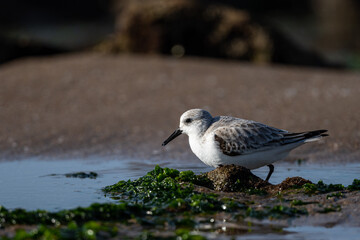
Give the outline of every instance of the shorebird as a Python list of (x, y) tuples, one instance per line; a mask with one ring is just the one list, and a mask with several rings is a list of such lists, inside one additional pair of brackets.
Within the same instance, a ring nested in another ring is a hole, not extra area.
[(274, 170), (273, 163), (286, 157), (291, 150), (304, 144), (304, 143), (316, 141), (328, 135), (326, 134), (327, 130), (319, 130), (294, 133), (268, 126), (258, 122), (227, 116), (222, 116), (212, 117), (210, 113), (202, 109), (191, 109), (181, 115), (179, 128), (164, 141), (162, 146), (166, 145), (175, 138), (183, 133), (188, 135), (191, 149), (198, 158), (207, 165), (214, 167), (233, 164), (242, 166), (252, 170), (267, 165), (269, 168), (269, 172), (266, 178), (268, 182)]

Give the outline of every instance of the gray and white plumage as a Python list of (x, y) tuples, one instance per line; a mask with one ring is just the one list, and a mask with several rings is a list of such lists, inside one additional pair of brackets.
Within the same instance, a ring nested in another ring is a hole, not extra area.
[(258, 122), (233, 117), (225, 116), (212, 117), (210, 113), (201, 109), (191, 109), (182, 114), (180, 118), (180, 126), (168, 139), (164, 141), (163, 146), (181, 134), (184, 133), (188, 135), (191, 149), (198, 158), (206, 164), (210, 166), (217, 167), (221, 165), (228, 165), (233, 164), (242, 166), (249, 169), (253, 169), (268, 165), (287, 156), (291, 150), (307, 142), (316, 141), (328, 134), (323, 134), (328, 130), (320, 130), (297, 133), (291, 133), (287, 131), (268, 126)]

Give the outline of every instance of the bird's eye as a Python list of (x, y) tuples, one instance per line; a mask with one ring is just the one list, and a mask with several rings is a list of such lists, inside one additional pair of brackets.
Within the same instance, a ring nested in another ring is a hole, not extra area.
[(190, 118), (188, 118), (184, 121), (187, 123), (191, 123), (192, 121), (192, 119)]

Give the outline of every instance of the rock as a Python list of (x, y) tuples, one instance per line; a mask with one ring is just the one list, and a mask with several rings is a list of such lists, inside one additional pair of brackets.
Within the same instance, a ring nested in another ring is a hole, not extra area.
[(183, 54), (210, 57), (219, 57), (254, 61), (259, 62), (268, 62), (270, 59), (272, 44), (266, 31), (261, 27), (252, 21), (248, 12), (224, 5), (202, 1), (175, 0), (171, 1), (165, 0), (150, 0), (146, 1), (134, 0), (120, 0), (115, 1), (116, 17), (116, 33), (112, 38), (98, 45), (97, 50), (113, 53), (122, 52), (154, 53), (171, 54), (177, 57), (185, 55)]
[(228, 165), (219, 167), (214, 170), (207, 173), (206, 174), (212, 183), (213, 189), (217, 191), (232, 192), (255, 188), (263, 188), (272, 185), (251, 173), (250, 170), (244, 167), (232, 165)]
[(279, 184), (273, 185), (256, 176), (252, 174), (250, 170), (244, 167), (233, 165), (227, 165), (219, 167), (212, 171), (205, 173), (204, 176), (210, 181), (206, 182), (204, 180), (204, 184), (199, 184), (202, 186), (216, 191), (229, 192), (242, 192), (254, 189), (257, 189), (267, 193), (274, 194), (280, 191), (291, 189), (298, 188), (302, 186), (307, 183), (312, 183), (312, 182), (303, 178), (299, 177), (294, 177), (288, 178)]
[(74, 173), (68, 173), (64, 175), (68, 178), (85, 178), (96, 179), (98, 176), (99, 175), (95, 172), (88, 172), (90, 173), (82, 172), (78, 172)]
[(312, 183), (312, 182), (308, 180), (297, 176), (298, 177), (291, 177), (286, 178), (283, 182), (277, 185), (276, 185), (279, 189), (280, 190), (284, 190), (292, 188), (300, 187), (307, 183)]

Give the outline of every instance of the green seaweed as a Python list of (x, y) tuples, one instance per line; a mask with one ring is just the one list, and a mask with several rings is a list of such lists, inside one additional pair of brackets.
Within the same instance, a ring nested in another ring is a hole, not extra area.
[(352, 184), (347, 187), (348, 190), (353, 191), (360, 190), (360, 180), (358, 179), (354, 179)]
[(252, 217), (260, 219), (269, 218), (279, 219), (289, 217), (295, 217), (300, 215), (304, 215), (308, 214), (307, 210), (305, 209), (300, 209), (292, 207), (288, 207), (283, 205), (275, 205), (277, 206), (270, 207), (266, 206), (263, 210), (256, 210), (250, 207), (247, 209), (245, 217)]
[[(32, 239), (47, 239), (51, 240), (56, 239), (83, 239), (94, 240), (99, 238), (99, 234), (100, 232), (103, 239), (105, 237), (110, 238), (116, 236), (118, 231), (116, 227), (112, 224), (102, 223), (101, 222), (89, 221), (80, 226), (74, 222), (70, 222), (67, 226), (63, 227), (58, 226), (56, 227), (50, 227), (42, 224), (30, 231), (26, 231), (22, 229), (17, 230), (13, 239), (19, 240)], [(4, 240), (10, 239), (12, 238), (2, 237)]]
[(323, 183), (323, 181), (319, 181), (317, 184), (309, 183), (304, 184), (303, 187), (302, 187), (306, 194), (311, 195), (317, 193), (321, 193), (319, 194), (326, 193), (343, 190), (346, 188), (341, 184), (332, 184), (326, 185), (328, 184)]
[(145, 211), (149, 209), (139, 204), (120, 203), (118, 204), (108, 203), (100, 204), (96, 203), (84, 208), (81, 207), (69, 210), (64, 210), (57, 212), (49, 212), (41, 210), (31, 211), (26, 211), (22, 209), (9, 210), (0, 206), (0, 226), (18, 224), (39, 224), (52, 225), (54, 226), (67, 224), (70, 222), (76, 222), (78, 225), (88, 221), (125, 221), (136, 216), (140, 217), (145, 215)]
[[(14, 238), (14, 239), (18, 240), (23, 239), (46, 239), (46, 240), (63, 238), (64, 239), (62, 236), (62, 234), (58, 228), (49, 228), (44, 225), (40, 225), (38, 228), (28, 232), (22, 229), (17, 230), (15, 235)], [(3, 239), (9, 239), (4, 237)]]
[(296, 161), (298, 166), (302, 165), (304, 161), (305, 163), (305, 160), (303, 159), (297, 159)]
[(144, 176), (134, 181), (120, 181), (116, 184), (105, 187), (103, 191), (114, 196), (119, 196), (132, 202), (137, 203), (141, 203), (145, 205), (156, 209), (158, 212), (163, 210), (180, 212), (183, 211), (206, 212), (219, 210), (223, 210), (222, 207), (223, 203), (217, 199), (217, 195), (213, 194), (196, 193), (194, 190), (193, 183), (206, 182), (205, 176), (197, 176), (191, 171), (180, 172), (176, 170), (167, 168), (163, 168), (156, 166), (154, 170), (151, 171)]
[(177, 229), (175, 233), (176, 233), (177, 237), (176, 239), (193, 240), (203, 240), (207, 239), (203, 236), (191, 233), (192, 232), (187, 229)]
[(320, 210), (317, 211), (320, 213), (324, 213), (337, 212), (341, 211), (341, 206), (339, 205), (330, 205), (332, 206), (327, 206)]
[(178, 177), (175, 179), (178, 181), (184, 182), (188, 182), (201, 186), (212, 188), (212, 183), (205, 174), (197, 175), (193, 174), (195, 173), (191, 171), (183, 171), (181, 172), (180, 172)]
[(269, 194), (264, 190), (257, 188), (250, 188), (243, 191), (244, 192), (251, 195), (254, 195), (265, 196)]
[(243, 192), (250, 195), (258, 195), (263, 196), (267, 195), (267, 192), (265, 190), (254, 187), (252, 188), (244, 188), (244, 186), (241, 182), (239, 178), (235, 183), (234, 186), (233, 191), (236, 192)]
[(343, 197), (343, 193), (339, 192), (335, 193), (329, 194), (325, 197), (328, 199), (334, 198), (334, 197), (338, 198), (342, 198)]
[(301, 206), (311, 204), (318, 203), (316, 202), (305, 202), (301, 200), (297, 200), (295, 199), (291, 201), (290, 204), (292, 206)]

